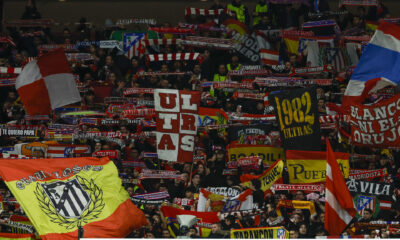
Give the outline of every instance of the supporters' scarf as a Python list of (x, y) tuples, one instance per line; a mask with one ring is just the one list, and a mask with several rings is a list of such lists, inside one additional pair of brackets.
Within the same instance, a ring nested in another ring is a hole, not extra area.
[(307, 0), (269, 0), (270, 3), (277, 4), (292, 4), (303, 3), (307, 5), (309, 5)]
[(291, 200), (280, 200), (277, 205), (276, 208), (277, 213), (280, 217), (282, 215), (280, 209), (282, 208), (301, 209), (305, 209), (309, 210), (311, 215), (317, 214), (316, 213), (316, 211), (314, 203), (310, 201)]
[(311, 19), (325, 18), (330, 17), (341, 15), (345, 15), (348, 14), (348, 11), (326, 11), (324, 12), (318, 12), (312, 13), (314, 12), (309, 12), (308, 15)]
[(209, 9), (204, 9), (188, 7), (188, 8), (185, 9), (185, 16), (193, 15), (200, 16), (217, 16), (221, 14), (221, 13), (225, 13), (230, 14), (230, 11), (227, 9), (215, 9), (217, 10), (212, 9), (208, 10)]
[(142, 152), (139, 157), (140, 159), (145, 158), (158, 158), (158, 154), (153, 152)]
[(297, 78), (281, 77), (268, 77), (264, 78), (258, 77), (253, 81), (258, 85), (264, 87), (292, 87), (307, 86), (311, 85), (328, 86), (332, 85), (332, 79), (301, 79)]
[(0, 42), (3, 43), (8, 43), (14, 46), (16, 46), (16, 45), (12, 40), (10, 37), (6, 36), (0, 36)]
[(247, 83), (249, 82), (244, 83), (232, 82), (226, 81), (228, 82), (205, 82), (201, 84), (201, 87), (205, 88), (206, 87), (211, 87), (211, 86), (215, 89), (233, 88), (242, 89), (253, 89), (253, 87), (252, 83)]
[(310, 37), (314, 36), (314, 33), (311, 31), (307, 31), (291, 30), (282, 30), (281, 35), (282, 38), (293, 37)]
[(165, 201), (163, 200), (153, 200), (139, 199), (132, 197), (130, 198), (133, 203), (137, 205), (143, 205), (143, 204), (159, 206)]
[(157, 23), (155, 19), (144, 19), (136, 18), (132, 18), (130, 19), (118, 19), (116, 23), (116, 25), (123, 24), (143, 24), (152, 25), (156, 25), (156, 23)]
[(129, 167), (134, 168), (138, 167), (145, 168), (146, 166), (144, 162), (134, 161), (122, 161), (122, 166), (125, 167)]
[(147, 47), (151, 46), (168, 45), (174, 45), (179, 44), (183, 41), (180, 39), (173, 38), (173, 39), (162, 38), (160, 39), (149, 39), (141, 40), (140, 42), (142, 46)]
[(184, 28), (190, 28), (196, 30), (212, 31), (219, 32), (225, 32), (226, 30), (225, 28), (221, 28), (213, 25), (207, 24), (195, 24), (179, 23), (179, 27)]
[(154, 89), (150, 88), (127, 88), (129, 89), (125, 89), (124, 94), (124, 96), (128, 95), (139, 94), (154, 94)]
[(52, 19), (37, 19), (21, 20), (17, 19), (19, 20), (13, 20), (5, 21), (4, 24), (5, 27), (50, 27), (54, 25), (54, 20)]
[(110, 142), (114, 143), (118, 145), (122, 148), (125, 148), (126, 146), (125, 142), (123, 140), (114, 138), (108, 137), (91, 136), (88, 135), (83, 133), (84, 134), (74, 134), (73, 137), (73, 141), (76, 140), (81, 140), (96, 139), (108, 142)]
[(116, 132), (108, 131), (103, 132), (97, 131), (90, 131), (85, 134), (90, 137), (92, 136), (95, 137), (105, 137), (116, 138), (120, 138), (124, 135), (120, 132)]
[(95, 56), (91, 54), (87, 53), (66, 53), (67, 60), (72, 62), (75, 61), (81, 61), (94, 60), (95, 58)]
[(14, 154), (0, 153), (0, 158), (4, 158), (17, 159), (36, 159), (36, 157), (32, 157), (18, 154)]
[(339, 5), (339, 6), (344, 5), (355, 5), (372, 6), (377, 6), (377, 0), (340, 0)]
[(141, 194), (137, 194), (132, 196), (132, 197), (137, 199), (152, 200), (158, 200), (165, 199), (170, 197), (169, 193), (165, 191), (160, 191), (158, 192), (149, 193)]
[(15, 85), (16, 79), (17, 78), (2, 78), (4, 79), (0, 79), (0, 87), (13, 86)]
[(54, 50), (60, 48), (64, 48), (64, 51), (77, 51), (77, 49), (75, 45), (71, 44), (41, 44), (43, 45), (39, 45), (38, 48), (39, 51), (49, 51)]
[(273, 121), (276, 119), (275, 116), (276, 115), (270, 114), (265, 115), (261, 114), (243, 114), (240, 116), (232, 114), (230, 114), (229, 119), (229, 120), (234, 121)]
[(96, 157), (107, 157), (115, 159), (119, 158), (119, 152), (115, 150), (99, 150), (101, 151), (97, 151), (93, 153), (93, 156)]
[(325, 186), (322, 184), (274, 184), (273, 187), (274, 191), (283, 191), (281, 190), (288, 191), (302, 191), (321, 192), (325, 190)]
[(141, 174), (140, 172), (140, 176), (139, 178), (140, 180), (147, 179), (179, 179), (184, 180), (183, 175), (181, 174), (179, 174), (175, 171), (171, 171), (153, 170), (143, 170)]
[(269, 70), (266, 70), (263, 69), (259, 70), (232, 70), (228, 72), (228, 76), (231, 77), (249, 76), (269, 76), (273, 73)]
[(22, 68), (5, 67), (4, 67), (0, 67), (0, 73), (15, 74), (20, 74), (22, 70)]
[(328, 67), (327, 65), (323, 66), (315, 67), (297, 68), (294, 68), (292, 72), (289, 75), (289, 76), (302, 75), (319, 74), (323, 72), (329, 72)]
[(173, 203), (174, 204), (181, 206), (193, 206), (194, 202), (194, 200), (193, 199), (183, 198), (174, 198)]
[(380, 177), (381, 179), (385, 176), (387, 175), (384, 169), (371, 170), (355, 169), (350, 169), (349, 172), (349, 178), (351, 179), (360, 180), (362, 179), (371, 180), (377, 177)]
[(345, 40), (350, 41), (365, 42), (369, 42), (371, 40), (371, 36), (367, 35), (363, 35), (365, 36), (343, 36), (342, 39)]
[(264, 94), (256, 93), (250, 93), (240, 92), (236, 92), (233, 94), (233, 98), (238, 99), (236, 98), (246, 99), (250, 99), (258, 101), (263, 101), (264, 99)]
[(161, 27), (153, 27), (149, 28), (149, 31), (154, 31), (158, 33), (171, 34), (195, 34), (195, 31), (193, 29), (181, 28), (175, 28), (171, 27), (167, 28)]
[(156, 113), (155, 109), (149, 108), (147, 109), (135, 109), (123, 110), (122, 115), (125, 118), (129, 118), (146, 117), (153, 117), (157, 114)]
[(197, 61), (200, 55), (199, 53), (171, 53), (169, 54), (150, 54), (145, 57), (147, 57), (147, 61), (151, 62), (164, 61), (178, 61), (182, 60), (189, 61)]
[(15, 228), (21, 229), (29, 233), (33, 233), (34, 232), (34, 228), (33, 225), (25, 224), (19, 222), (7, 220), (0, 220), (0, 224), (5, 225), (10, 227)]
[(231, 39), (212, 38), (204, 37), (192, 36), (188, 36), (185, 40), (181, 40), (183, 45), (187, 45), (199, 47), (212, 47), (222, 49), (232, 49), (233, 47), (233, 40)]
[(330, 123), (345, 122), (349, 122), (350, 118), (350, 116), (348, 115), (323, 115), (319, 117), (320, 123)]
[(241, 158), (237, 161), (232, 161), (227, 163), (227, 168), (234, 168), (241, 167), (243, 171), (259, 170), (261, 158), (257, 156), (251, 156), (249, 157), (245, 157)]
[(190, 72), (142, 72), (137, 75), (139, 76), (172, 76), (170, 75), (175, 76), (182, 76), (188, 74), (190, 74)]

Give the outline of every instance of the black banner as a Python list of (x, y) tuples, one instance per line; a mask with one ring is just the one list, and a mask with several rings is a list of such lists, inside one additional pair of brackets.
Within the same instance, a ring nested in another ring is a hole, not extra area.
[(319, 118), (316, 95), (316, 90), (315, 87), (300, 89), (270, 93), (269, 97), (274, 107), (276, 116), (279, 123), (281, 134), (282, 144), (285, 149), (298, 150), (306, 150), (317, 151), (321, 150), (321, 139)]
[(381, 182), (363, 181), (351, 179), (346, 182), (346, 183), (351, 194), (354, 196), (358, 194), (366, 195), (370, 195), (377, 196), (379, 200), (384, 200), (393, 201), (392, 197), (394, 190), (394, 188), (392, 184)]
[(230, 143), (247, 144), (251, 144), (255, 142), (257, 142), (257, 144), (264, 144), (265, 140), (261, 137), (267, 135), (271, 132), (273, 128), (272, 124), (268, 124), (262, 125), (263, 124), (258, 124), (258, 125), (236, 126), (230, 126), (228, 130), (228, 139)]

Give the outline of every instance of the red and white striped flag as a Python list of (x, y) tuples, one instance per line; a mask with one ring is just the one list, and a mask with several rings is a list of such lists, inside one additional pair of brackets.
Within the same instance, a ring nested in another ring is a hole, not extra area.
[(346, 227), (351, 221), (356, 214), (356, 210), (354, 206), (353, 199), (349, 191), (342, 173), (340, 169), (328, 139), (326, 140), (327, 147), (327, 157), (326, 178), (325, 193), (326, 191), (325, 214), (325, 221), (324, 228), (328, 231), (330, 235), (340, 235), (344, 231)]
[(197, 60), (199, 57), (199, 53), (172, 53), (170, 54), (151, 54), (147, 55), (147, 61), (151, 62), (158, 61), (169, 61), (184, 60), (188, 61), (189, 60)]
[(53, 109), (81, 101), (80, 95), (63, 49), (59, 49), (43, 55), (25, 65), (23, 70), (16, 80), (16, 88), (25, 107), (29, 115), (47, 115), (51, 113), (51, 109)]
[(47, 157), (50, 158), (62, 158), (71, 157), (73, 153), (74, 154), (80, 154), (89, 152), (89, 146), (87, 145), (80, 145), (60, 144), (50, 144), (49, 146), (48, 144)]
[(277, 51), (270, 50), (264, 49), (260, 49), (260, 57), (263, 64), (268, 65), (279, 65), (279, 52)]

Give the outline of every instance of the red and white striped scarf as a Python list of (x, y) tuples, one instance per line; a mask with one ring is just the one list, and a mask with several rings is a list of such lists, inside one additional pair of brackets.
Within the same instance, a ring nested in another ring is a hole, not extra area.
[(232, 49), (234, 44), (232, 39), (211, 38), (205, 37), (192, 36), (188, 36), (185, 40), (181, 40), (183, 45), (187, 45), (199, 47), (211, 47), (219, 49)]
[(20, 74), (22, 72), (22, 68), (18, 67), (14, 68), (15, 67), (0, 67), (0, 73), (15, 74)]
[(124, 96), (128, 95), (139, 94), (152, 94), (154, 93), (154, 89), (150, 88), (127, 88), (129, 89), (125, 89), (124, 94)]
[(154, 31), (158, 33), (178, 34), (195, 34), (195, 31), (193, 29), (181, 28), (177, 28), (171, 27), (167, 28), (163, 27), (153, 27), (149, 28), (149, 31)]
[(193, 61), (198, 60), (198, 59), (200, 55), (199, 53), (171, 53), (169, 54), (151, 54), (147, 55), (147, 61), (151, 62), (162, 61), (180, 61), (178, 60)]
[(153, 46), (166, 45), (173, 45), (180, 44), (182, 40), (180, 39), (172, 38), (174, 39), (161, 38), (159, 39), (150, 39), (140, 40), (140, 44), (145, 47)]
[(210, 10), (206, 9), (202, 9), (198, 8), (189, 7), (185, 9), (185, 16), (193, 15), (200, 16), (218, 16), (222, 13), (225, 13), (230, 14), (230, 11), (227, 9), (219, 9), (215, 10), (211, 9)]
[(146, 117), (151, 117), (155, 116), (156, 112), (155, 109), (147, 108), (149, 109), (133, 109), (125, 110), (122, 112), (122, 116), (125, 118), (129, 118)]
[(177, 173), (176, 171), (158, 170), (145, 170), (144, 168), (140, 174), (139, 180), (148, 179), (184, 179), (182, 174)]

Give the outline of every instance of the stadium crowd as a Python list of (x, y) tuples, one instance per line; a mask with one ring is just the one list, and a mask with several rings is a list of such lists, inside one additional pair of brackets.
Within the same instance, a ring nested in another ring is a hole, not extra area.
[[(243, 98), (235, 92), (245, 92), (246, 88), (214, 88), (205, 84), (211, 82), (251, 82), (255, 76), (245, 76), (240, 74), (250, 70), (265, 71), (272, 75), (288, 77), (297, 69), (310, 68), (309, 51), (293, 52), (281, 30), (292, 31), (301, 30), (304, 22), (334, 19), (335, 27), (317, 26), (313, 29), (315, 35), (334, 35), (334, 47), (343, 47), (346, 37), (367, 37), (372, 35), (371, 24), (393, 16), (382, 0), (378, 0), (377, 6), (357, 6), (355, 11), (348, 11), (344, 5), (337, 9), (330, 9), (328, 0), (320, 0), (317, 9), (313, 1), (299, 1), (287, 4), (282, 1), (259, 0), (255, 9), (249, 9), (244, 0), (233, 0), (227, 6), (216, 0), (208, 10), (226, 9), (218, 15), (185, 14), (185, 22), (173, 27), (169, 22), (150, 24), (136, 24), (120, 22), (114, 25), (108, 20), (102, 30), (94, 28), (83, 16), (77, 26), (64, 28), (62, 33), (54, 33), (51, 27), (42, 22), (35, 26), (3, 25), (3, 35), (11, 42), (2, 42), (0, 48), (0, 67), (21, 68), (31, 60), (50, 50), (50, 46), (62, 46), (75, 58), (69, 61), (83, 102), (54, 111), (52, 116), (27, 116), (15, 87), (5, 81), (17, 77), (15, 73), (1, 73), (0, 99), (2, 106), (0, 117), (3, 130), (15, 128), (36, 129), (35, 136), (8, 136), (2, 133), (0, 145), (4, 156), (19, 144), (33, 142), (89, 145), (89, 151), (69, 156), (91, 156), (96, 152), (107, 153), (117, 166), (124, 186), (136, 205), (144, 211), (149, 224), (140, 230), (132, 232), (130, 237), (145, 238), (171, 238), (180, 235), (178, 225), (161, 211), (161, 206), (197, 211), (201, 189), (233, 189), (241, 194), (248, 188), (252, 190), (253, 210), (217, 211), (220, 221), (212, 224), (209, 238), (231, 238), (230, 229), (285, 226), (290, 238), (311, 238), (330, 235), (324, 228), (324, 192), (295, 190), (263, 191), (259, 179), (253, 179), (249, 187), (240, 182), (241, 175), (247, 173), (255, 175), (263, 173), (269, 166), (259, 162), (255, 169), (228, 168), (229, 124), (262, 124), (270, 126), (270, 132), (279, 132), (278, 123), (261, 118), (274, 113), (274, 108), (264, 98), (265, 93), (294, 88), (290, 84), (278, 86), (259, 86), (255, 83), (250, 93), (258, 93), (262, 98)], [(154, 116), (150, 114), (125, 118), (122, 114), (124, 105), (139, 111), (152, 108), (153, 95), (139, 89), (153, 89), (157, 88), (202, 91), (201, 107), (219, 109), (227, 114), (227, 120), (200, 127), (197, 135), (193, 162), (175, 163), (157, 159), (154, 134), (149, 133), (155, 130)], [(350, 169), (376, 170), (383, 169), (384, 175), (370, 180), (376, 183), (389, 183), (394, 188), (389, 209), (364, 208), (342, 235), (375, 238), (392, 238), (400, 236), (400, 202), (398, 194), (400, 183), (400, 153), (398, 148), (373, 148), (354, 146), (342, 129), (351, 129), (347, 123), (337, 121), (325, 125), (321, 122), (322, 140), (329, 138), (334, 151), (350, 153)], [(229, 31), (221, 24), (234, 18), (247, 27), (249, 33), (265, 32), (264, 38), (270, 49), (279, 53), (279, 63), (273, 65), (253, 61), (231, 48), (221, 48), (210, 42), (201, 46), (182, 43), (152, 45), (125, 51), (125, 46), (116, 45), (112, 48), (101, 48), (98, 42), (102, 40), (124, 41), (124, 33), (144, 33), (148, 39), (183, 39), (190, 35), (212, 39), (230, 39)], [(330, 115), (329, 103), (340, 104), (354, 66), (347, 59), (342, 65), (324, 61), (324, 70), (308, 75), (301, 75), (301, 79), (330, 79), (330, 83), (317, 86), (318, 113), (321, 117)], [(25, 214), (3, 182), (0, 187), (3, 204), (1, 219)], [(147, 55), (162, 53), (191, 53), (200, 52), (198, 59), (180, 60), (150, 61)], [(281, 147), (280, 138), (266, 133), (262, 135), (247, 136), (244, 143)], [(21, 17), (25, 23), (39, 21), (43, 18), (36, 7), (34, 1), (30, 1)], [(277, 207), (282, 200), (297, 200), (311, 202), (315, 207), (315, 212), (306, 209)], [(398, 89), (386, 88), (387, 92), (371, 96), (368, 100), (374, 102), (395, 94)], [(191, 238), (202, 238), (204, 229), (193, 227), (185, 234)], [(87, 132), (114, 132), (115, 136), (84, 137)], [(143, 200), (137, 196), (149, 193), (163, 193), (161, 197)], [(47, 153), (32, 150), (21, 154), (32, 157), (43, 157)], [(21, 231), (12, 226), (0, 225), (2, 232)], [(289, 183), (288, 170), (285, 166), (281, 181), (285, 184)], [(162, 177), (153, 178), (146, 174), (148, 169)], [(166, 176), (166, 171), (175, 171), (173, 177)], [(321, 149), (325, 151), (325, 144), (321, 140)], [(213, 201), (207, 199), (206, 209)], [(357, 51), (358, 58), (362, 50), (361, 46)], [(63, 126), (56, 130), (49, 126)], [(308, 87), (301, 84), (295, 88)], [(250, 119), (239, 119), (246, 116)]]

